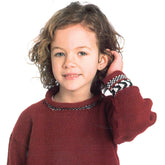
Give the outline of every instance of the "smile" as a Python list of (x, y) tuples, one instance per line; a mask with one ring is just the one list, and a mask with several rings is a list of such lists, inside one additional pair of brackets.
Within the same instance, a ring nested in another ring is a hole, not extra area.
[(66, 78), (65, 79), (69, 80), (73, 80), (78, 78), (81, 74), (69, 73), (71, 74), (66, 74), (62, 75)]

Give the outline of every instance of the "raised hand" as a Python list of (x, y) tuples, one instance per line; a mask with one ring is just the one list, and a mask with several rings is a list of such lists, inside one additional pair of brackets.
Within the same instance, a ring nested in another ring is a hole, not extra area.
[(119, 53), (115, 51), (111, 51), (111, 53), (114, 57), (114, 59), (109, 68), (107, 72), (107, 75), (109, 75), (113, 73), (115, 71), (122, 71), (123, 69), (123, 61), (122, 57)]

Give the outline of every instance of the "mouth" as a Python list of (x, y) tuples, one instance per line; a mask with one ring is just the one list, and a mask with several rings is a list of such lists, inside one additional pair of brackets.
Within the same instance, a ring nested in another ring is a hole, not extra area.
[(68, 80), (73, 80), (79, 78), (80, 75), (81, 77), (81, 74), (71, 73), (67, 74), (64, 74), (63, 77)]

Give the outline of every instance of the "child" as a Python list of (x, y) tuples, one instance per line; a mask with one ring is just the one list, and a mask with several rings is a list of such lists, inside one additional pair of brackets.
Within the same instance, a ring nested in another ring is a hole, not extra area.
[[(122, 71), (122, 65), (121, 48), (117, 40), (122, 37), (117, 33), (104, 15), (97, 6), (90, 4), (82, 5), (78, 2), (74, 2), (55, 13), (42, 30), (29, 54), (31, 61), (35, 63), (39, 69), (41, 77), (41, 81), (45, 88), (49, 89), (44, 100), (32, 105), (22, 112), (14, 128), (10, 138), (8, 157), (8, 165), (104, 165), (119, 165), (119, 160), (117, 154), (117, 144), (132, 140), (139, 134), (155, 123), (156, 119), (156, 114), (151, 111), (152, 103), (151, 99), (143, 99), (140, 94), (138, 87), (133, 86), (131, 82)], [(103, 89), (111, 91), (112, 95), (106, 96), (102, 93)]]

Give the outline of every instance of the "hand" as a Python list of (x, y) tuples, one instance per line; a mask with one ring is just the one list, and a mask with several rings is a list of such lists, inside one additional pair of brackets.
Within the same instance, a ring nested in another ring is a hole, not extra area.
[(119, 70), (117, 71), (122, 71), (123, 69), (123, 62), (122, 57), (119, 53), (115, 51), (111, 51), (111, 53), (114, 57), (114, 59), (109, 68), (107, 72), (107, 75), (109, 75), (113, 73), (113, 72)]

